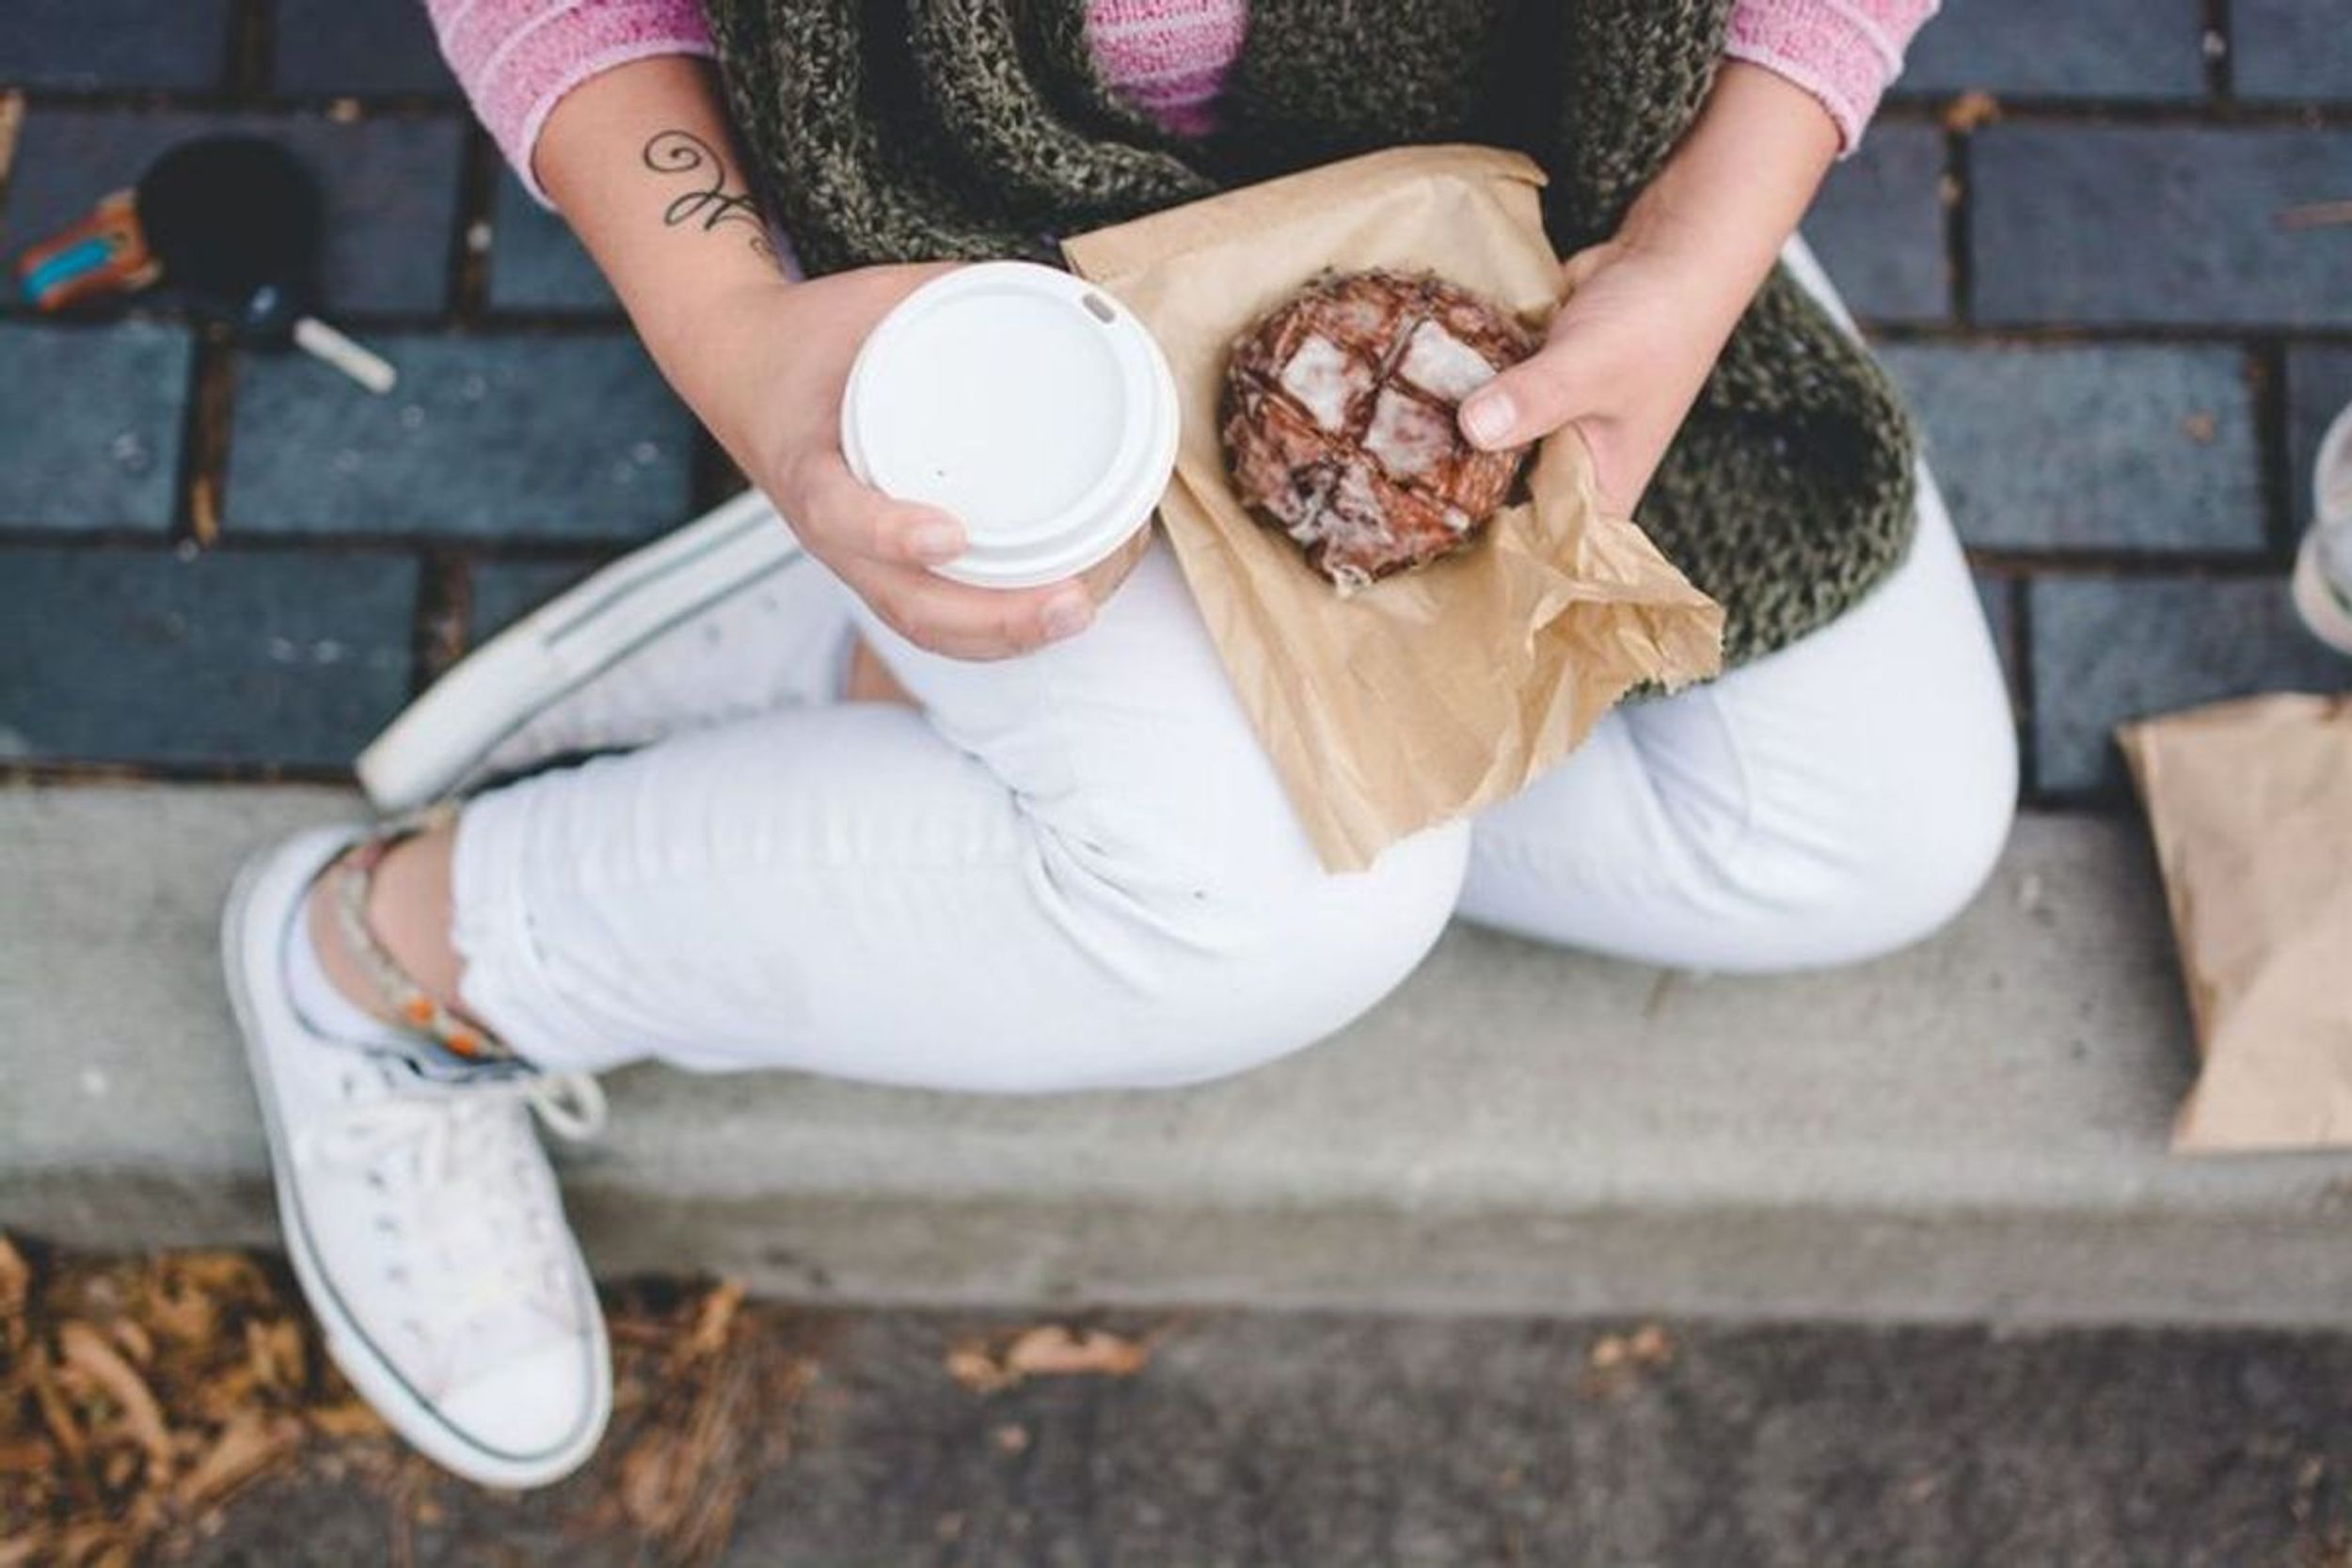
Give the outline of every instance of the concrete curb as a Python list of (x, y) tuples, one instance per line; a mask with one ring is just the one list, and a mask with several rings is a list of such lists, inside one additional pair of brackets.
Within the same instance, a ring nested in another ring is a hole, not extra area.
[[(1340, 1038), (1257, 1074), (1192, 1091), (1020, 1101), (874, 1090), (785, 1075), (710, 1081), (649, 1069), (619, 1075), (612, 1134), (569, 1165), (573, 1210), (600, 1271), (723, 1270), (788, 1294), (922, 1301), (1198, 1301), (1568, 1313), (1669, 1310), (1725, 1315), (2336, 1323), (2352, 1310), (2352, 1157), (2175, 1160), (2162, 1143), (2192, 1056), (2153, 872), (2131, 823), (2049, 816), (2023, 821), (1992, 888), (1953, 929), (1905, 955), (1844, 974), (1756, 981), (1661, 974), (1457, 927), (1405, 990)], [(83, 786), (0, 790), (0, 1224), (101, 1247), (270, 1241), (262, 1143), (213, 968), (215, 907), (234, 864), (252, 845), (356, 807), (335, 790), (221, 786)]]

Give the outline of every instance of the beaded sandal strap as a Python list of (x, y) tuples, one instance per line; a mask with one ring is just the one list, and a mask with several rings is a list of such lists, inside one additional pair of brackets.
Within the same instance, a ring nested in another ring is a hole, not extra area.
[(521, 1064), (516, 1053), (492, 1033), (463, 1019), (421, 988), (385, 949), (369, 926), (367, 906), (375, 873), (395, 847), (454, 817), (454, 807), (443, 806), (387, 824), (334, 863), (328, 871), (331, 910), (346, 951), (373, 985), (386, 1008), (404, 1025), (469, 1065)]

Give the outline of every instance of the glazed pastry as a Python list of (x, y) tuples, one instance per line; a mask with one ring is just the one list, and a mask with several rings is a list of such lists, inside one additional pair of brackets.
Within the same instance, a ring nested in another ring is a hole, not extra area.
[(1345, 593), (1465, 547), (1508, 498), (1531, 448), (1481, 451), (1460, 436), (1454, 411), (1465, 396), (1535, 349), (1534, 339), (1500, 309), (1438, 277), (1376, 271), (1320, 277), (1259, 322), (1235, 346), (1229, 361), (1222, 430), (1225, 452), (1238, 493), (1253, 514), (1303, 546), (1309, 563)]

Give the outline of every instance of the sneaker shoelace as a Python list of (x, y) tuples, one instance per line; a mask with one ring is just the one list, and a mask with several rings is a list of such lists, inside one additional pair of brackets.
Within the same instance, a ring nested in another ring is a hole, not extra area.
[(523, 1107), (567, 1142), (593, 1137), (607, 1121), (606, 1100), (595, 1078), (582, 1074), (531, 1075), (448, 1085), (410, 1078), (405, 1065), (379, 1062), (383, 1091), (326, 1114), (296, 1134), (295, 1158), (362, 1177), (401, 1218), (381, 1221), (401, 1259), (386, 1267), (392, 1284), (433, 1292), (433, 1312), (405, 1314), (398, 1324), (421, 1360), (415, 1370), (423, 1382), (446, 1387), (471, 1371), (544, 1344), (549, 1329), (569, 1335), (580, 1327), (556, 1201), (531, 1162), (529, 1120), (514, 1114)]

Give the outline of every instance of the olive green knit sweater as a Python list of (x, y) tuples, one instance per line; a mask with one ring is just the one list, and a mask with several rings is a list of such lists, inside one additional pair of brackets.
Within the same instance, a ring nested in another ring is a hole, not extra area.
[[(1083, 0), (706, 0), (735, 115), (768, 200), (812, 274), (887, 261), (1055, 255), (1052, 239), (1383, 145), (1470, 139), (1526, 150), (1550, 173), (1546, 222), (1563, 255), (1608, 235), (1695, 116), (1720, 63), (1728, 0), (1250, 0), (1248, 35), (1220, 101), (1225, 129), (1204, 143), (1180, 142), (1120, 103), (1097, 77), (1083, 32)], [(1784, 645), (1841, 613), (1900, 561), (1913, 528), (1913, 436), (1885, 377), (1785, 272), (1776, 269), (1734, 333), (1642, 504), (1640, 520), (1663, 551), (1726, 609), (1725, 664), (1735, 665)]]

